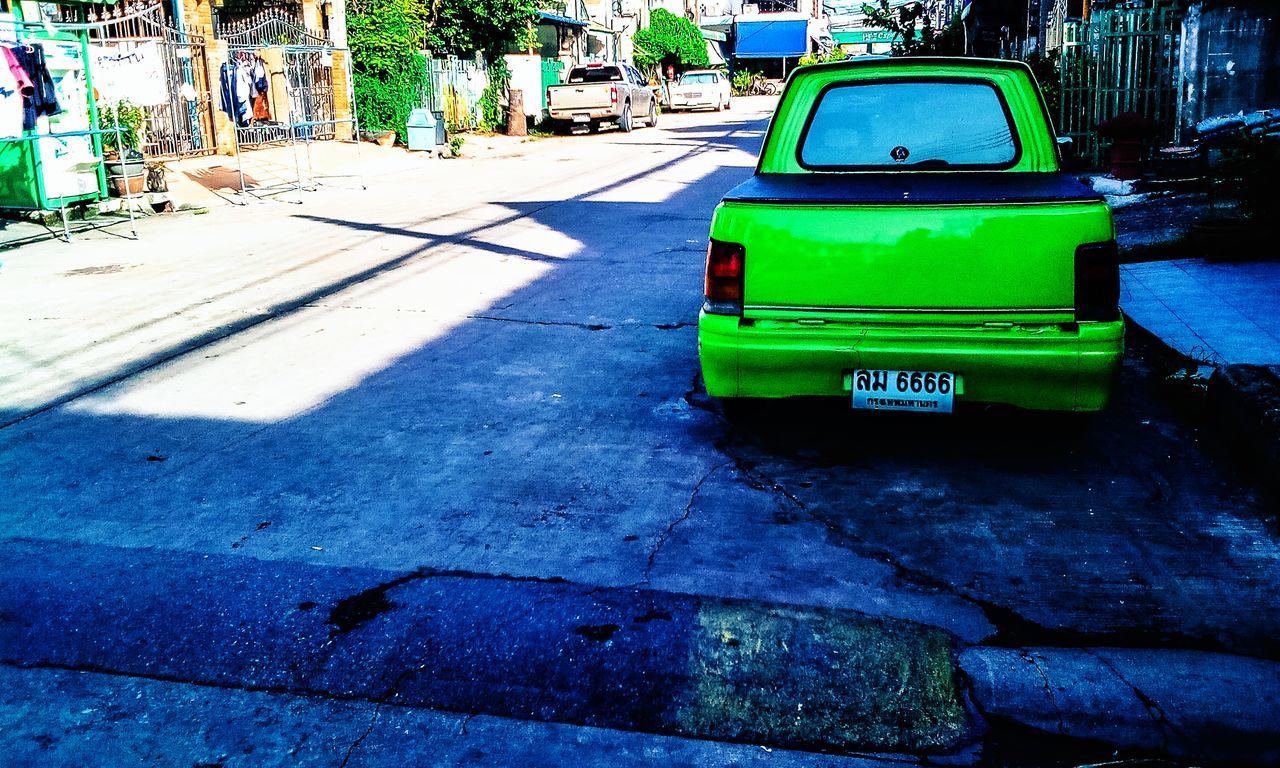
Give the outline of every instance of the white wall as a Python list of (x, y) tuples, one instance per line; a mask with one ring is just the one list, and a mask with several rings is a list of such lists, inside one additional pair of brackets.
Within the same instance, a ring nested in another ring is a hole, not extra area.
[(504, 58), (506, 64), (511, 73), (510, 89), (522, 90), (524, 110), (527, 116), (538, 117), (541, 113), (542, 91), (541, 80), (541, 56), (537, 55), (517, 54), (507, 54)]

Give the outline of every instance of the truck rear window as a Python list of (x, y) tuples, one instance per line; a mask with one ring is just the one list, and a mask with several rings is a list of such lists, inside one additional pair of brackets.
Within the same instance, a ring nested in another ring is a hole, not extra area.
[(994, 86), (982, 81), (940, 80), (894, 80), (838, 85), (823, 92), (813, 108), (798, 151), (800, 165), (811, 170), (877, 170), (945, 168), (974, 168), (997, 169), (1014, 165), (1021, 152), (1006, 104)]
[(684, 74), (680, 76), (678, 83), (682, 85), (709, 84), (713, 84), (717, 82), (717, 76), (713, 73), (700, 73), (696, 74)]
[(607, 67), (585, 67), (572, 69), (568, 83), (586, 83), (617, 82), (623, 79), (620, 69), (614, 65)]

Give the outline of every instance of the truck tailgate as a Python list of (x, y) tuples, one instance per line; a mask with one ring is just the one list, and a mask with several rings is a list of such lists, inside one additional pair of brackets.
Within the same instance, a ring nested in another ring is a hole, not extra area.
[(612, 85), (608, 83), (582, 84), (554, 86), (550, 89), (550, 108), (559, 111), (585, 111), (609, 108), (612, 104), (611, 91)]
[(966, 315), (1035, 315), (1047, 322), (1069, 321), (1074, 303), (1075, 249), (1081, 244), (1112, 240), (1113, 231), (1108, 208), (1090, 189), (1060, 174), (914, 174), (897, 174), (759, 175), (730, 193), (714, 215), (713, 237), (745, 246), (744, 316), (751, 317), (795, 317), (840, 313), (927, 315), (940, 322), (967, 320)]

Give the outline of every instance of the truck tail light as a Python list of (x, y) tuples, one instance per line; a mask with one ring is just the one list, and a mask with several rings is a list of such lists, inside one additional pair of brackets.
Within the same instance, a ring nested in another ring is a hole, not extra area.
[(616, 86), (612, 86), (610, 92), (612, 105), (618, 103), (618, 91)]
[(1120, 284), (1117, 245), (1115, 241), (1083, 244), (1077, 248), (1075, 255), (1075, 308), (1077, 321), (1108, 321), (1117, 319), (1119, 311)]
[(745, 249), (742, 244), (723, 242), (712, 239), (709, 243), (706, 266), (704, 311), (712, 314), (741, 315), (743, 311), (745, 260)]

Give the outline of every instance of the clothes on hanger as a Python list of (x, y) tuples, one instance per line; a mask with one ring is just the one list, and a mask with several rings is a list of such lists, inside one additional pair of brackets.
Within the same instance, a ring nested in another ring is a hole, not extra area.
[(268, 81), (265, 63), (260, 56), (255, 56), (251, 71), (253, 88), (252, 109), (254, 121), (268, 121), (272, 119), (269, 106), (268, 91)]
[(35, 93), (35, 88), (29, 77), (9, 48), (0, 45), (0, 139), (21, 137), (24, 129), (24, 101)]
[(249, 69), (241, 62), (231, 61), (223, 64), (220, 70), (221, 108), (238, 127), (247, 127), (253, 118), (250, 106), (252, 95), (252, 84)]
[(262, 58), (256, 54), (237, 53), (233, 55), (233, 59), (222, 65), (220, 72), (220, 83), (222, 95), (221, 108), (238, 127), (247, 127), (256, 122), (263, 123), (272, 120), (268, 96), (268, 80), (266, 67)]
[(58, 115), (62, 110), (58, 103), (54, 84), (46, 63), (43, 47), (38, 43), (24, 43), (8, 48), (33, 86), (33, 92), (24, 98), (23, 128), (27, 130), (35, 128), (37, 117)]

